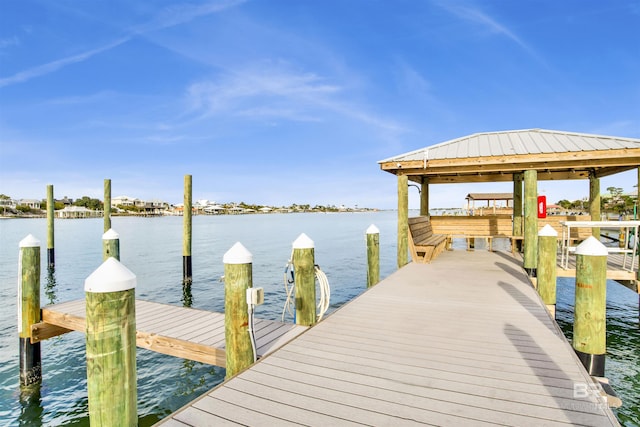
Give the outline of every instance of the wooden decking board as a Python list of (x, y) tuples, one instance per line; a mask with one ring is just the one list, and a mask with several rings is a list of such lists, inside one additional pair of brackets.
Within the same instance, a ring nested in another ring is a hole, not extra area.
[[(235, 416), (239, 405), (247, 411), (278, 416), (296, 423), (314, 425), (341, 425), (349, 423), (376, 425), (424, 424), (449, 425), (477, 425), (481, 423), (521, 425), (617, 425), (614, 415), (593, 395), (580, 399), (573, 396), (575, 383), (589, 384), (591, 380), (523, 273), (519, 261), (508, 253), (455, 251), (442, 253), (432, 264), (409, 264), (340, 309), (317, 325), (210, 392), (192, 406), (240, 424), (254, 424), (254, 420)], [(225, 400), (231, 406), (226, 409), (212, 403)], [(172, 416), (178, 418), (192, 407), (188, 406)]]
[[(563, 414), (555, 407), (556, 399), (550, 398), (543, 402), (539, 395), (537, 403), (534, 399), (513, 400), (513, 394), (493, 395), (488, 396), (475, 393), (468, 389), (460, 389), (453, 391), (444, 383), (445, 387), (439, 387), (430, 383), (428, 387), (410, 387), (403, 383), (404, 388), (415, 393), (397, 391), (371, 382), (369, 377), (366, 385), (348, 381), (342, 376), (332, 378), (325, 376), (297, 374), (292, 381), (286, 371), (265, 370), (260, 366), (244, 375), (244, 379), (269, 386), (284, 389), (291, 392), (337, 403), (345, 402), (363, 409), (401, 418), (410, 410), (414, 420), (423, 423), (453, 423), (455, 419), (443, 411), (443, 405), (450, 405), (449, 413), (455, 410), (457, 417), (465, 416), (474, 421), (482, 420), (486, 422), (497, 423), (503, 418), (505, 412), (511, 417), (517, 413), (519, 425), (540, 425), (541, 421), (561, 421)], [(565, 419), (565, 424), (573, 421)], [(434, 417), (438, 412), (440, 417)]]
[[(136, 343), (139, 347), (170, 355), (225, 367), (224, 341), (224, 314), (209, 312), (203, 310), (146, 301), (136, 300)], [(257, 346), (258, 356), (263, 356), (292, 339), (308, 328), (305, 327), (264, 320), (260, 320), (256, 329), (256, 340), (261, 344)], [(85, 333), (85, 304), (84, 299), (42, 307), (43, 321), (50, 324)], [(217, 343), (217, 345), (206, 345), (210, 341)], [(198, 340), (186, 338), (196, 336)]]

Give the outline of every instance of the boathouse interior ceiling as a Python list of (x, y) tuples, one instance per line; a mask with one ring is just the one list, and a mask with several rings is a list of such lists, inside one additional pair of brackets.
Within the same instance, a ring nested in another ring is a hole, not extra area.
[(513, 175), (528, 170), (537, 170), (537, 180), (554, 180), (589, 179), (590, 173), (599, 178), (640, 167), (640, 139), (624, 138), (538, 129), (510, 131), (479, 133), (444, 142), (379, 161), (381, 169), (390, 173), (407, 175), (409, 180), (420, 183), (426, 176), (428, 184), (447, 183), (490, 182), (513, 181)]

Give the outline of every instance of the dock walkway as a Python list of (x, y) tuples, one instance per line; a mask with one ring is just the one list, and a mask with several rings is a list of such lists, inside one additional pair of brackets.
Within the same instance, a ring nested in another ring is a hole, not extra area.
[[(223, 367), (226, 366), (224, 314), (196, 309), (140, 300), (136, 300), (136, 342), (137, 346), (161, 353)], [(51, 324), (61, 329), (57, 334), (67, 332), (71, 330), (85, 332), (85, 300), (77, 300), (42, 307), (42, 318), (44, 327), (49, 329)], [(274, 321), (259, 319), (255, 319), (255, 329), (257, 352), (259, 356), (264, 356), (303, 332), (307, 327)], [(38, 336), (38, 329), (34, 335)]]
[(477, 426), (481, 425), (556, 426), (578, 425), (593, 426), (619, 425), (614, 415), (591, 388), (592, 381), (523, 273), (520, 260), (505, 252), (474, 251), (445, 252), (434, 263), (407, 265), (290, 342), (159, 423), (166, 426), (248, 425), (434, 425)]

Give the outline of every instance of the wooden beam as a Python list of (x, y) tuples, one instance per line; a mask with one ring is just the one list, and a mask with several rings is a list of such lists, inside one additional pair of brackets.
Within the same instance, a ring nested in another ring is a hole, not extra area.
[(62, 335), (66, 333), (72, 332), (72, 330), (45, 322), (40, 322), (35, 324), (31, 325), (31, 343), (34, 344), (41, 341), (57, 336)]
[(226, 367), (226, 354), (225, 350), (174, 338), (138, 331), (136, 334), (136, 340), (137, 346), (143, 348), (167, 355), (174, 356), (222, 367)]

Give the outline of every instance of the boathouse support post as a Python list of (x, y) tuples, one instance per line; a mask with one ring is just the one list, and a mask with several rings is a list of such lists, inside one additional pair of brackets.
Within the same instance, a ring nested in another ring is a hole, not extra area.
[(247, 289), (252, 288), (252, 254), (239, 242), (238, 242), (223, 255), (225, 292), (225, 340), (226, 362), (226, 379), (230, 378), (250, 366), (254, 360), (249, 324), (248, 304), (246, 297)]
[(183, 285), (190, 286), (192, 282), (192, 259), (191, 255), (192, 243), (192, 175), (184, 175), (184, 196), (183, 219)]
[(110, 257), (85, 280), (86, 310), (86, 353), (89, 418), (91, 426), (137, 426), (136, 337), (135, 298), (136, 276), (114, 257)]
[(54, 226), (55, 210), (54, 188), (51, 184), (47, 186), (47, 262), (48, 268), (55, 268), (55, 246), (54, 242), (55, 238)]
[(302, 233), (292, 244), (293, 250), (293, 255), (292, 260), (295, 277), (295, 298), (296, 324), (307, 326), (311, 326), (315, 324), (317, 319), (316, 310), (315, 260), (314, 249), (314, 242), (306, 234)]
[(572, 345), (576, 353), (590, 375), (594, 376), (603, 377), (605, 370), (606, 342), (606, 279), (607, 249), (599, 240), (592, 236), (576, 247), (576, 275), (574, 320)]
[(420, 202), (420, 216), (429, 216), (429, 177), (423, 177), (421, 181)]
[(19, 251), (18, 302), (18, 324), (20, 371), (20, 386), (40, 385), (42, 379), (40, 342), (31, 343), (31, 326), (41, 321), (40, 301), (40, 267), (41, 263), (40, 250), (40, 241), (30, 234), (19, 243)]
[(367, 272), (367, 287), (371, 287), (379, 282), (380, 272), (380, 263), (379, 240), (379, 229), (373, 224), (366, 230), (367, 252), (367, 263), (368, 267)]
[(530, 277), (536, 277), (537, 257), (537, 245), (538, 230), (537, 211), (537, 170), (526, 170), (524, 173), (524, 256), (523, 265), (525, 270)]
[[(523, 236), (523, 208), (522, 204), (523, 200), (522, 193), (523, 177), (523, 173), (515, 173), (513, 176), (513, 223), (512, 236)], [(514, 239), (512, 244), (516, 245), (517, 252), (522, 250), (522, 239)]]
[[(589, 213), (592, 221), (601, 221), (601, 210), (600, 203), (601, 205), (600, 188), (600, 179), (596, 176), (595, 171), (591, 170), (589, 173)], [(600, 228), (595, 226), (592, 230), (592, 235), (598, 239), (600, 238)]]
[(113, 257), (120, 262), (119, 234), (112, 229), (110, 229), (102, 235), (103, 244), (103, 261), (106, 261), (109, 257)]
[(105, 233), (111, 229), (111, 179), (104, 179), (104, 198), (103, 207), (104, 225), (103, 229)]
[(548, 310), (555, 319), (556, 313), (556, 282), (557, 276), (556, 272), (557, 250), (557, 231), (548, 224), (542, 228), (538, 234), (538, 252), (537, 275), (537, 290)]
[(408, 176), (400, 173), (397, 178), (398, 203), (398, 222), (397, 245), (397, 263), (398, 269), (401, 268), (408, 263)]

